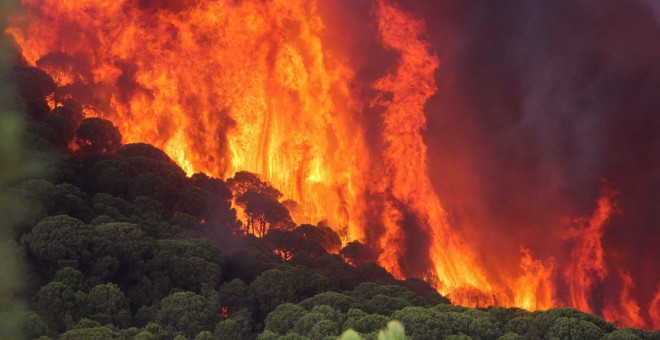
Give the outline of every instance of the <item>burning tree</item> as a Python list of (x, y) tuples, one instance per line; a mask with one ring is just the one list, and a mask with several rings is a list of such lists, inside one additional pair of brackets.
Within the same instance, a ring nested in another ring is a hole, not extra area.
[(268, 194), (258, 192), (251, 190), (237, 198), (236, 203), (243, 207), (247, 218), (247, 231), (259, 237), (263, 237), (272, 228), (282, 229), (287, 230), (292, 229), (295, 225), (292, 220), (288, 210), (278, 201)]

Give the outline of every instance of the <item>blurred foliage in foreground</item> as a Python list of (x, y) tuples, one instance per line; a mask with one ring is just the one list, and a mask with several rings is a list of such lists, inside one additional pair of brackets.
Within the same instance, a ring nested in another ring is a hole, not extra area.
[[(0, 339), (16, 339), (21, 337), (19, 323), (23, 307), (16, 297), (16, 292), (20, 288), (16, 253), (16, 243), (12, 241), (10, 231), (12, 227), (11, 223), (18, 216), (11, 216), (14, 210), (11, 204), (11, 198), (6, 193), (7, 187), (18, 179), (23, 171), (21, 160), (23, 156), (19, 141), (22, 127), (20, 117), (17, 112), (17, 103), (13, 103), (14, 93), (9, 77), (12, 64), (8, 41), (5, 36), (0, 35), (0, 218)], [(5, 20), (3, 13), (9, 13), (11, 2), (4, 0), (0, 0), (0, 32), (4, 32)]]

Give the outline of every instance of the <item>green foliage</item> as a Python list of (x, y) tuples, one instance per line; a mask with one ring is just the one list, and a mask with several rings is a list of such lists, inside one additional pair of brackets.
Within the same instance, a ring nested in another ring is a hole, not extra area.
[(177, 292), (165, 298), (161, 302), (161, 306), (156, 316), (157, 321), (167, 330), (171, 332), (180, 332), (186, 336), (193, 337), (203, 330), (212, 330), (219, 318), (219, 311), (215, 311), (211, 309), (208, 302), (204, 297), (191, 292)]
[(599, 339), (603, 336), (604, 332), (594, 324), (590, 322), (574, 318), (564, 317), (559, 317), (554, 322), (547, 332), (547, 337), (554, 339), (568, 339), (572, 340), (585, 339), (583, 340)]
[[(310, 336), (313, 327), (318, 323), (324, 320), (330, 321), (334, 324), (339, 324), (335, 320), (339, 319), (341, 323), (342, 318), (340, 313), (337, 317), (332, 317), (335, 315), (326, 315), (321, 312), (314, 312), (314, 311), (306, 314), (299, 318), (296, 322), (293, 328), (293, 331), (301, 335)], [(340, 327), (337, 325), (338, 329)]]
[(124, 329), (117, 331), (118, 334), (120, 338), (125, 339), (132, 339), (138, 335), (141, 331), (139, 328), (135, 327), (129, 327), (131, 328)]
[(145, 234), (138, 225), (127, 223), (107, 223), (94, 226), (90, 249), (92, 260), (89, 266), (91, 274), (96, 278), (97, 282), (112, 281), (126, 281), (137, 280), (147, 269), (147, 262), (154, 257), (157, 247), (155, 240)]
[(355, 331), (351, 329), (347, 329), (339, 338), (341, 340), (362, 340), (363, 338), (360, 334)]
[(26, 339), (32, 339), (49, 334), (50, 330), (48, 326), (42, 319), (39, 315), (31, 311), (24, 313), (21, 319), (21, 328)]
[[(496, 321), (500, 327), (504, 327), (509, 321), (517, 317), (531, 316), (530, 312), (523, 309), (517, 308), (494, 307), (487, 310), (487, 312), (492, 318), (492, 319)], [(518, 334), (524, 334), (523, 332)]]
[(389, 315), (396, 311), (404, 308), (411, 305), (406, 299), (393, 297), (388, 296), (379, 294), (372, 297), (364, 306), (365, 311), (372, 313), (376, 313), (380, 314)]
[(527, 334), (532, 326), (533, 322), (533, 318), (530, 316), (518, 316), (520, 317), (515, 317), (507, 322), (504, 328), (505, 331), (522, 335)]
[[(25, 171), (19, 150), (7, 143), (16, 143), (20, 124), (16, 119), (5, 120), (0, 109), (0, 189), (14, 183), (7, 196), (0, 196), (5, 222), (0, 228), (0, 338), (13, 339), (18, 324), (29, 338), (49, 336), (67, 339), (334, 339), (348, 327), (340, 339), (405, 339), (404, 325), (410, 339), (515, 339), (572, 338), (641, 339), (652, 338), (658, 334), (619, 328), (599, 317), (566, 308), (531, 313), (520, 309), (498, 307), (481, 310), (451, 305), (433, 287), (417, 278), (399, 282), (376, 263), (377, 253), (360, 242), (352, 242), (342, 249), (340, 237), (325, 224), (294, 226), (287, 207), (295, 208), (295, 201), (280, 202), (282, 194), (252, 173), (240, 172), (226, 182), (198, 173), (189, 178), (164, 152), (148, 144), (121, 145), (121, 136), (111, 122), (96, 118), (82, 120), (82, 106), (69, 99), (51, 112), (43, 96), (58, 90), (50, 77), (38, 68), (17, 66), (13, 76), (28, 113), (24, 141), (32, 147), (26, 154), (45, 159), (50, 176), (19, 181)], [(18, 247), (28, 262), (24, 290), (17, 295), (9, 283), (17, 277), (11, 257)], [(30, 306), (35, 312), (22, 313), (19, 321), (2, 311), (16, 311), (16, 296), (34, 296)], [(232, 203), (242, 206), (247, 214), (249, 231), (263, 238), (241, 232)], [(79, 148), (70, 155), (49, 156), (50, 149), (65, 153), (71, 142)], [(4, 232), (14, 238), (7, 244)]]
[(445, 336), (445, 340), (473, 340), (474, 338), (468, 335), (462, 334), (453, 334), (446, 337)]
[(256, 297), (261, 311), (266, 314), (282, 303), (291, 302), (297, 302), (301, 300), (325, 291), (331, 290), (334, 288), (332, 283), (327, 278), (312, 272), (297, 268), (287, 267), (280, 267), (283, 269), (272, 269), (264, 272), (252, 282), (250, 286)]
[(88, 259), (90, 254), (88, 250), (91, 239), (93, 233), (92, 229), (81, 221), (72, 217), (64, 215), (47, 217), (40, 222), (28, 233), (24, 235), (21, 241), (27, 246), (31, 254), (44, 268), (53, 271), (58, 268), (69, 266), (77, 268), (81, 261)]
[(501, 331), (499, 327), (492, 321), (488, 318), (484, 317), (476, 317), (470, 322), (469, 329), (469, 335), (476, 339), (487, 340), (493, 340), (497, 338), (501, 335)]
[(510, 333), (506, 333), (498, 338), (498, 340), (520, 340), (524, 339), (524, 337), (516, 333), (508, 332)]
[(106, 327), (97, 327), (93, 328), (89, 328), (77, 329), (70, 330), (62, 334), (59, 338), (61, 340), (110, 340), (119, 339), (119, 336), (110, 329)]
[(119, 327), (126, 327), (130, 319), (130, 313), (128, 307), (129, 303), (121, 289), (117, 285), (109, 283), (95, 286), (90, 291), (88, 295), (90, 318), (104, 324), (113, 324)]
[(278, 340), (282, 337), (276, 333), (269, 330), (266, 330), (257, 336), (257, 340)]
[(28, 179), (12, 187), (7, 195), (11, 195), (18, 202), (17, 207), (21, 217), (21, 223), (17, 224), (17, 233), (23, 233), (29, 231), (35, 224), (47, 216), (62, 215), (67, 215), (85, 221), (89, 221), (94, 214), (87, 204), (87, 195), (78, 188), (68, 183), (58, 184), (54, 184), (48, 181), (41, 179)]
[(218, 292), (222, 306), (226, 307), (229, 314), (231, 314), (242, 309), (246, 309), (253, 313), (256, 309), (256, 299), (253, 293), (247, 285), (241, 279), (235, 279), (233, 280), (222, 284)]
[(390, 321), (385, 329), (381, 330), (378, 335), (378, 340), (402, 340), (406, 339), (405, 331), (404, 327), (400, 322), (396, 321)]
[(358, 307), (361, 303), (359, 300), (347, 295), (340, 293), (330, 291), (332, 292), (325, 292), (318, 294), (299, 303), (299, 305), (307, 309), (313, 308), (314, 306), (327, 305), (339, 310), (345, 312), (354, 307)]
[(399, 311), (395, 312), (392, 316), (393, 319), (398, 320), (402, 323), (407, 326), (408, 334), (411, 339), (437, 339), (452, 334), (452, 330), (450, 320), (445, 317), (441, 317), (441, 314), (435, 312), (431, 309), (427, 309), (422, 307), (407, 307)]
[(159, 325), (155, 323), (149, 323), (144, 327), (142, 332), (138, 334), (147, 333), (144, 335), (148, 335), (150, 339), (154, 339), (163, 340), (171, 338), (171, 337), (165, 329), (164, 329)]
[(344, 328), (350, 328), (355, 330), (363, 334), (373, 333), (385, 327), (390, 320), (391, 319), (383, 315), (375, 314), (367, 314), (363, 312), (362, 315), (351, 316), (343, 323)]
[(219, 262), (212, 246), (206, 242), (200, 241), (168, 240), (159, 240), (160, 250), (157, 255), (161, 262), (163, 270), (168, 276), (172, 283), (177, 287), (196, 292), (201, 292), (202, 288), (213, 288), (217, 286), (221, 279), (221, 268), (217, 263)]
[(35, 304), (38, 312), (50, 326), (53, 329), (61, 331), (71, 327), (75, 321), (84, 312), (83, 308), (86, 307), (86, 301), (84, 301), (84, 295), (75, 292), (68, 286), (60, 282), (52, 282), (38, 290)]
[(84, 318), (80, 320), (73, 326), (73, 329), (77, 329), (92, 328), (101, 327), (101, 324), (97, 321), (92, 320), (85, 318)]
[(196, 336), (195, 336), (194, 340), (211, 340), (215, 339), (213, 333), (212, 333), (208, 331), (202, 331)]
[(604, 340), (640, 340), (646, 338), (641, 334), (635, 334), (638, 333), (634, 330), (628, 329), (618, 329), (610, 333), (605, 334), (601, 339)]
[[(565, 332), (566, 325), (579, 325), (580, 332), (584, 331), (585, 336), (589, 336), (596, 329), (602, 333), (614, 331), (614, 326), (597, 316), (585, 313), (572, 308), (554, 308), (537, 315), (533, 320), (526, 335), (530, 337), (542, 337), (549, 333), (550, 328), (554, 327), (556, 322), (561, 318), (576, 319), (570, 322), (566, 319), (562, 319), (553, 332), (553, 334), (570, 334)], [(596, 327), (592, 328), (583, 323), (576, 323), (576, 321), (584, 321)]]
[(313, 325), (311, 329), (308, 334), (309, 337), (313, 339), (324, 339), (327, 337), (334, 337), (339, 335), (342, 329), (337, 323), (331, 320), (321, 320)]
[(87, 291), (88, 289), (87, 285), (85, 282), (85, 276), (79, 271), (71, 267), (65, 267), (58, 270), (55, 274), (52, 281), (55, 282), (60, 282), (70, 287), (75, 291)]
[(220, 322), (216, 325), (214, 333), (213, 333), (216, 338), (221, 339), (242, 339), (244, 336), (244, 329), (237, 321), (232, 319), (227, 319), (229, 320), (224, 320)]
[(302, 307), (289, 303), (282, 303), (270, 313), (268, 315), (265, 320), (265, 329), (278, 334), (283, 335), (294, 328), (297, 321), (308, 313)]

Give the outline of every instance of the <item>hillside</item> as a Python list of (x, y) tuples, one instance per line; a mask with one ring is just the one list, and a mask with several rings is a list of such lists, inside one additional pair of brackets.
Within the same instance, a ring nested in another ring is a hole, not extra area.
[[(376, 256), (368, 247), (354, 241), (342, 247), (340, 237), (322, 221), (317, 225), (294, 225), (289, 212), (292, 202), (280, 202), (281, 193), (252, 173), (240, 172), (225, 181), (199, 173), (189, 177), (164, 152), (148, 144), (123, 144), (119, 130), (109, 121), (98, 118), (84, 118), (83, 108), (71, 100), (54, 100), (55, 82), (44, 72), (34, 67), (16, 66), (10, 71), (24, 115), (25, 129), (20, 137), (25, 148), (19, 157), (36, 169), (25, 173), (4, 192), (5, 218), (14, 222), (9, 244), (24, 262), (20, 289), (10, 296), (0, 296), (2, 305), (24, 304), (27, 310), (19, 318), (27, 339), (334, 339), (350, 328), (371, 339), (392, 320), (401, 320), (410, 339), (541, 339), (660, 339), (660, 333), (617, 327), (599, 317), (563, 307), (537, 312), (501, 307), (474, 309), (454, 305), (420, 279), (397, 280), (375, 263)], [(231, 202), (242, 209), (248, 223), (243, 227)]]

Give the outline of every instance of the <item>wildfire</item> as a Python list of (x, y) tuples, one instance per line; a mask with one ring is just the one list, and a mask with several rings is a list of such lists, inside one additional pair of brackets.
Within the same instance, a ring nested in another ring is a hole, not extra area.
[[(380, 251), (378, 262), (398, 278), (422, 276), (456, 303), (472, 306), (505, 305), (537, 310), (565, 304), (631, 325), (658, 327), (660, 320), (660, 291), (649, 304), (649, 324), (645, 321), (638, 301), (630, 294), (635, 285), (629, 273), (618, 273), (624, 286), (616, 304), (596, 309), (591, 297), (608, 276), (607, 256), (600, 241), (607, 221), (616, 212), (613, 189), (604, 189), (592, 218), (571, 220), (576, 227), (565, 241), (571, 244), (571, 262), (563, 264), (553, 257), (536, 259), (524, 243), (520, 245), (521, 255), (515, 278), (503, 278), (498, 268), (489, 267), (452, 222), (428, 176), (427, 147), (421, 133), (426, 127), (425, 104), (438, 91), (436, 80), (440, 62), (426, 39), (426, 22), (386, 0), (374, 0), (371, 14), (381, 47), (393, 55), (395, 62), (367, 83), (349, 51), (327, 37), (327, 15), (317, 0), (225, 1), (142, 1), (114, 0), (72, 1), (62, 0), (22, 0), (24, 12), (13, 16), (7, 33), (15, 39), (28, 63), (44, 69), (55, 79), (63, 94), (81, 102), (87, 115), (111, 119), (120, 129), (126, 142), (148, 142), (166, 151), (189, 175), (199, 171), (224, 179), (241, 170), (256, 173), (301, 207), (291, 214), (297, 223), (314, 223), (325, 219), (346, 241), (361, 240)], [(563, 278), (568, 288), (567, 296), (561, 296), (557, 277)], [(378, 115), (378, 127), (369, 126), (373, 114)], [(51, 98), (48, 105), (55, 108), (59, 98)]]

